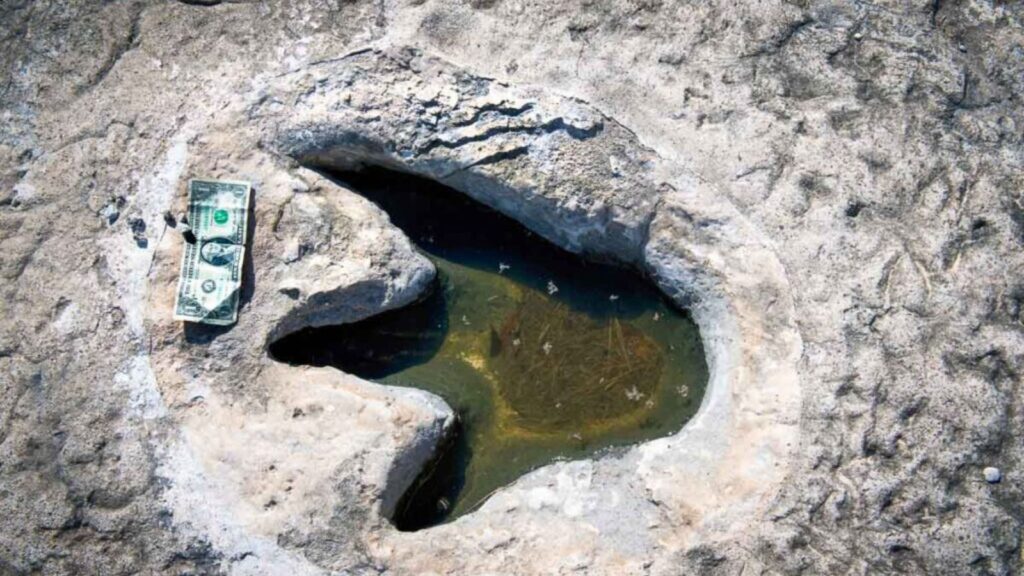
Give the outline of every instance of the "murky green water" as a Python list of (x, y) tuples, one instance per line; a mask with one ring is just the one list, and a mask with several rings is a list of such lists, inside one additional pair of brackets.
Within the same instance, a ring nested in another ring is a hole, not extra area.
[(272, 355), (295, 364), (329, 365), (383, 383), (426, 389), (443, 397), (460, 415), (460, 430), (440, 460), (405, 497), (394, 520), (399, 529), (417, 529), (457, 517), (481, 504), (489, 494), (530, 470), (558, 459), (577, 459), (605, 449), (676, 433), (699, 407), (708, 375), (698, 330), (688, 316), (674, 309), (640, 275), (615, 267), (592, 263), (554, 247), (513, 221), (435, 183), (389, 173), (371, 172), (344, 177), (354, 188), (379, 204), (436, 264), (439, 276), (432, 293), (419, 303), (351, 325), (305, 330), (274, 343)]

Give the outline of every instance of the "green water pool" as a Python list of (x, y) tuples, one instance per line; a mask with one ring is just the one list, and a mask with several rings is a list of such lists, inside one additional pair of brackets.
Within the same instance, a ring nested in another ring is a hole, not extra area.
[(421, 302), (353, 324), (304, 330), (276, 342), (270, 349), (276, 358), (296, 364), (327, 365), (385, 384), (420, 388), (440, 395), (458, 413), (459, 423), (442, 456), (425, 471), (402, 500), (393, 520), (399, 529), (414, 530), (453, 519), (479, 506), (490, 494), (533, 469), (559, 459), (575, 459), (677, 432), (700, 406), (708, 375), (699, 333), (689, 316), (675, 308), (639, 274), (619, 267), (591, 262), (555, 247), (512, 220), (436, 183), (386, 172), (372, 171), (339, 177), (350, 186), (378, 204), (436, 265), (439, 274), (430, 293)]

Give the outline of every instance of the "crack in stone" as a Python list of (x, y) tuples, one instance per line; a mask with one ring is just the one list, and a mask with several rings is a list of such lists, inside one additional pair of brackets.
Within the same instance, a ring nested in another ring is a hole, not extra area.
[(752, 52), (742, 55), (741, 58), (753, 58), (778, 53), (803, 30), (814, 23), (815, 19), (807, 15), (799, 19), (790, 23), (783, 29), (781, 33), (756, 49)]
[(450, 123), (454, 127), (463, 127), (477, 123), (487, 112), (496, 112), (503, 116), (512, 117), (517, 117), (534, 108), (534, 103), (530, 102), (518, 107), (507, 105), (505, 101), (498, 103), (489, 103), (479, 106), (470, 118)]
[(420, 155), (425, 155), (438, 148), (455, 149), (472, 143), (485, 141), (495, 136), (513, 133), (523, 133), (536, 135), (540, 133), (552, 133), (558, 131), (564, 131), (576, 140), (584, 140), (594, 137), (603, 130), (603, 123), (597, 122), (589, 128), (580, 128), (567, 123), (561, 116), (537, 126), (533, 125), (509, 125), (494, 127), (479, 133), (461, 137), (451, 141), (440, 139), (432, 139), (416, 151)]
[(486, 156), (478, 160), (438, 177), (439, 180), (443, 181), (453, 176), (476, 167), (497, 163), (518, 158), (529, 153), (529, 145), (525, 146), (519, 146), (509, 150), (505, 150), (492, 154)]

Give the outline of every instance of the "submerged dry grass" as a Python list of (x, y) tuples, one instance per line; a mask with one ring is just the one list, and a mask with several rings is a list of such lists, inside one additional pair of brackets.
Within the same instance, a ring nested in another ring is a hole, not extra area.
[(616, 318), (600, 323), (585, 315), (529, 290), (516, 308), (506, 316), (499, 329), (491, 328), (489, 335), (489, 356), (485, 365), (491, 371), (504, 412), (509, 421), (498, 423), (508, 433), (555, 434), (574, 433), (589, 437), (595, 430), (606, 430), (631, 423), (653, 407), (653, 398), (664, 362), (663, 352), (654, 340), (633, 326)]

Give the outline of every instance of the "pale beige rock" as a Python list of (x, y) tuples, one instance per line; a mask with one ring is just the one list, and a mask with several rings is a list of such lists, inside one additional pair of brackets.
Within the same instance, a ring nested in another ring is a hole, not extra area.
[[(0, 409), (0, 573), (461, 574), (1015, 573), (1021, 569), (1021, 405), (1024, 203), (1021, 199), (1022, 8), (1011, 3), (857, 4), (473, 1), (7, 3), (0, 13)], [(303, 325), (350, 321), (416, 300), (433, 275), (430, 266), (376, 208), (298, 163), (348, 165), (367, 160), (433, 177), (513, 215), (562, 246), (643, 267), (672, 298), (691, 307), (701, 327), (714, 377), (701, 414), (678, 434), (600, 460), (554, 464), (526, 476), (456, 523), (413, 534), (396, 533), (383, 517), (450, 422), (448, 409), (423, 392), (382, 388), (333, 371), (279, 366), (266, 356), (267, 340)], [(168, 320), (181, 239), (162, 219), (184, 208), (186, 179), (192, 175), (251, 180), (255, 185), (253, 266), (237, 327), (187, 331)], [(999, 466), (1001, 483), (985, 483), (983, 468)]]

